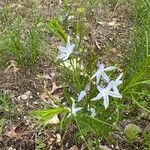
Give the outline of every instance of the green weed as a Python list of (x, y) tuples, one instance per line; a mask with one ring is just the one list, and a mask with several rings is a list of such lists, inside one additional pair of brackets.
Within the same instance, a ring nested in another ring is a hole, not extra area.
[[(36, 67), (37, 63), (37, 62), (39, 58), (42, 53), (41, 52), (41, 38), (38, 34), (37, 30), (34, 27), (27, 35), (23, 35), (23, 34), (16, 30), (10, 32), (3, 37), (3, 39), (1, 43), (1, 51), (2, 51), (4, 56), (7, 55), (7, 57), (11, 58), (12, 59), (19, 65), (23, 68), (31, 68), (31, 69)], [(5, 59), (7, 59), (6, 56)]]

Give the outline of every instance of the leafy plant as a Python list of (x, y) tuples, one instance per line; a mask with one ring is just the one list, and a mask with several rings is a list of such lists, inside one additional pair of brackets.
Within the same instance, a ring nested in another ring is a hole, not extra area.
[(141, 130), (137, 125), (133, 124), (129, 124), (125, 127), (124, 132), (124, 133), (126, 137), (128, 142), (131, 143), (132, 143), (137, 139), (138, 135), (141, 131)]
[[(149, 14), (148, 4), (144, 3), (142, 7), (135, 4), (138, 13), (137, 18), (139, 17), (135, 22), (135, 29), (132, 33), (132, 40), (133, 44), (127, 55), (127, 57), (124, 62), (126, 66), (124, 70), (124, 75), (120, 74), (116, 79), (113, 71), (116, 67), (113, 66), (109, 67), (104, 67), (104, 64), (99, 62), (100, 58), (96, 55), (94, 50), (84, 48), (82, 41), (86, 30), (82, 19), (83, 15), (87, 10), (83, 7), (79, 7), (77, 10), (77, 22), (73, 23), (69, 34), (66, 34), (66, 28), (60, 20), (56, 19), (50, 20), (46, 25), (47, 29), (61, 41), (64, 44), (58, 47), (58, 56), (53, 55), (51, 59), (54, 64), (56, 69), (61, 73), (60, 79), (65, 87), (64, 90), (64, 104), (58, 103), (56, 109), (55, 107), (47, 110), (42, 110), (34, 111), (33, 115), (37, 117), (41, 123), (40, 125), (45, 124), (56, 115), (59, 114), (61, 119), (60, 128), (66, 134), (69, 124), (73, 123), (78, 127), (76, 137), (83, 140), (87, 145), (89, 150), (91, 146), (91, 142), (88, 142), (89, 137), (93, 137), (96, 139), (93, 143), (103, 139), (110, 139), (111, 132), (118, 130), (117, 125), (122, 116), (121, 114), (125, 106), (123, 106), (123, 101), (115, 99), (117, 98), (123, 98), (124, 102), (128, 99), (138, 106), (145, 111), (150, 112), (148, 106), (147, 106), (149, 94), (148, 92), (150, 80), (149, 79), (150, 71), (149, 67), (150, 61), (148, 51), (149, 53), (149, 30), (148, 26)], [(126, 136), (130, 142), (133, 142), (136, 138), (141, 129), (131, 123), (124, 131)], [(146, 16), (141, 17), (140, 11), (143, 11), (144, 6), (144, 13)], [(121, 89), (118, 88), (121, 83), (122, 85)], [(121, 78), (123, 75), (123, 85)], [(56, 49), (54, 49), (55, 53), (57, 53)], [(98, 144), (96, 148), (100, 148)], [(143, 104), (142, 99), (145, 99)], [(137, 20), (139, 25), (137, 27)], [(113, 4), (116, 5), (117, 1)], [(109, 105), (109, 99), (111, 102)], [(108, 71), (112, 71), (110, 72), (106, 73)]]
[[(64, 90), (64, 97), (66, 104), (57, 103), (57, 107), (45, 110), (39, 110), (31, 112), (39, 121), (39, 125), (45, 125), (56, 115), (60, 114), (61, 119), (60, 128), (65, 133), (69, 124), (74, 123), (78, 128), (77, 136), (80, 140), (81, 136), (87, 146), (89, 150), (89, 143), (86, 142), (88, 138), (94, 136), (97, 141), (100, 137), (109, 139), (110, 132), (118, 129), (115, 125), (119, 120), (119, 113), (118, 106), (117, 102), (112, 102), (110, 108), (108, 108), (109, 104), (109, 96), (111, 101), (113, 101), (112, 97), (116, 98), (121, 98), (118, 87), (122, 82), (121, 80), (122, 74), (115, 80), (111, 80), (112, 77), (110, 73), (107, 74), (105, 73), (116, 69), (116, 67), (104, 67), (104, 64), (97, 63), (95, 55), (92, 56), (92, 50), (88, 52), (82, 50), (81, 42), (77, 40), (77, 44), (72, 44), (72, 39), (70, 35), (68, 35), (67, 42), (65, 38), (67, 35), (60, 24), (55, 20), (51, 20), (47, 27), (53, 34), (61, 39), (64, 44), (65, 41), (67, 46), (58, 46), (58, 56), (53, 56), (52, 58), (54, 63), (57, 70), (61, 72), (61, 78), (62, 84), (64, 83), (68, 86)], [(86, 53), (93, 57), (87, 57), (88, 61), (84, 60), (84, 56)], [(82, 37), (82, 34), (78, 34), (81, 30), (75, 30), (73, 31)], [(103, 105), (101, 101), (95, 101), (102, 98), (104, 98)], [(77, 29), (79, 29), (78, 22), (77, 25)], [(97, 65), (97, 69), (95, 69), (96, 63)]]

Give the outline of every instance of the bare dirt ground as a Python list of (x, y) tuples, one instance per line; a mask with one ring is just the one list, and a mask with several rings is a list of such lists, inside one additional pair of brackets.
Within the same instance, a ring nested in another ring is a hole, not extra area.
[[(44, 108), (51, 104), (51, 98), (47, 95), (48, 91), (54, 97), (59, 100), (63, 96), (61, 92), (61, 88), (58, 80), (57, 79), (57, 74), (51, 63), (48, 58), (40, 58), (38, 65), (38, 72), (34, 73), (29, 71), (25, 71), (12, 61), (8, 62), (0, 71), (0, 91), (6, 92), (10, 93), (9, 100), (11, 104), (10, 108), (11, 110), (6, 111), (0, 110), (0, 117), (5, 119), (6, 121), (3, 127), (2, 133), (0, 137), (0, 149), (5, 150), (10, 150), (14, 149), (21, 150), (35, 150), (39, 145), (39, 149), (42, 149), (42, 146), (48, 149), (59, 150), (77, 150), (83, 148), (84, 150), (84, 145), (77, 145), (70, 135), (74, 132), (75, 127), (71, 126), (68, 131), (68, 138), (67, 136), (62, 144), (61, 141), (61, 133), (58, 133), (57, 127), (53, 125), (48, 126), (47, 129), (41, 131), (37, 131), (35, 122), (28, 116), (28, 112), (35, 109)], [(100, 6), (93, 11), (97, 12), (92, 17), (86, 18), (86, 22), (88, 30), (87, 36), (85, 39), (85, 44), (88, 48), (92, 48), (101, 56), (103, 56), (101, 60), (110, 63), (117, 63), (120, 67), (120, 68), (124, 67), (123, 60), (124, 56), (128, 50), (130, 46), (129, 31), (131, 31), (131, 24), (130, 19), (128, 15), (130, 14), (130, 18), (134, 14), (128, 4), (123, 3), (119, 3), (114, 6), (109, 5), (105, 6)], [(15, 18), (16, 14), (21, 17), (24, 21), (19, 21), (21, 22), (19, 26), (22, 31), (28, 30), (30, 26), (34, 21), (36, 14), (41, 15), (43, 19), (47, 20), (58, 14), (61, 7), (61, 1), (55, 0), (49, 2), (45, 1), (40, 1), (36, 2), (32, 5), (24, 1), (22, 2), (16, 2), (12, 1), (0, 1), (0, 12), (7, 6), (10, 10), (9, 17), (10, 20)], [(137, 146), (131, 148), (129, 145), (125, 144), (121, 136), (115, 138), (118, 142), (118, 145), (114, 145), (114, 149), (119, 150), (123, 150), (136, 149), (140, 143), (137, 143)], [(54, 38), (48, 35), (48, 40), (50, 44), (45, 47), (49, 50), (51, 46), (56, 45)], [(1, 30), (1, 32), (7, 32), (7, 27)], [(125, 126), (126, 123), (122, 122), (121, 125)], [(147, 122), (144, 124), (144, 128), (147, 124)], [(38, 25), (42, 27), (42, 23)], [(15, 104), (16, 108), (12, 106)], [(25, 25), (24, 22), (28, 21)], [(106, 150), (110, 148), (104, 148)], [(16, 22), (18, 21), (16, 18)]]

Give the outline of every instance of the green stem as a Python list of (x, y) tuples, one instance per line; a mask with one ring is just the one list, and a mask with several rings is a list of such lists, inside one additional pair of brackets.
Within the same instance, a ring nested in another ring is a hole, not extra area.
[(150, 110), (149, 110), (141, 105), (138, 101), (137, 102), (132, 94), (131, 95), (132, 99), (135, 103), (136, 104), (141, 108), (149, 113), (150, 113)]
[(86, 144), (88, 149), (91, 150), (91, 149), (88, 144), (85, 138), (84, 137), (83, 133), (82, 132), (78, 123), (77, 119), (74, 117), (74, 118), (76, 122), (76, 124), (78, 128), (80, 133), (83, 137), (83, 139)]

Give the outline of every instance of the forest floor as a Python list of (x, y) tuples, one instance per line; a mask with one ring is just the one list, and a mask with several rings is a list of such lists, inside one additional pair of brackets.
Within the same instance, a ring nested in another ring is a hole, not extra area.
[[(75, 129), (73, 125), (69, 127), (68, 134), (61, 143), (62, 133), (57, 132), (57, 125), (49, 125), (44, 129), (40, 131), (36, 129), (36, 122), (28, 115), (29, 111), (47, 107), (51, 101), (51, 97), (47, 93), (51, 94), (53, 98), (60, 99), (63, 97), (62, 88), (57, 78), (59, 75), (51, 63), (48, 57), (41, 56), (37, 64), (37, 72), (32, 72), (30, 70), (25, 70), (19, 66), (17, 64), (13, 59), (0, 68), (0, 91), (4, 93), (0, 96), (6, 101), (5, 109), (1, 108), (0, 113), (1, 122), (0, 123), (0, 150), (11, 150), (15, 149), (20, 150), (38, 150), (42, 149), (63, 150), (74, 150), (85, 149), (84, 145), (76, 143), (71, 136)], [(100, 7), (92, 11), (96, 11), (96, 15), (92, 15), (92, 12), (86, 15), (86, 25), (88, 29), (84, 42), (86, 47), (93, 48), (99, 56), (103, 56), (101, 60), (109, 64), (118, 63), (120, 70), (124, 67), (124, 58), (130, 47), (130, 38), (129, 34), (132, 29), (132, 25), (131, 18), (135, 16), (131, 6), (126, 3), (120, 3), (122, 2), (114, 4), (100, 5)], [(25, 35), (35, 21), (37, 16), (41, 16), (40, 20), (48, 20), (59, 14), (62, 7), (61, 1), (57, 0), (52, 0), (49, 2), (40, 0), (37, 2), (24, 1), (18, 2), (12, 0), (8, 2), (2, 0), (0, 3), (1, 20), (2, 18), (3, 11), (8, 11), (4, 16), (6, 15), (7, 25), (0, 24), (0, 34), (7, 32), (8, 28), (11, 29), (12, 24), (22, 31)], [(107, 141), (103, 141), (102, 145), (104, 150), (114, 149), (117, 150), (126, 150), (135, 149), (139, 150), (142, 145), (140, 137), (134, 145), (131, 145), (126, 142), (122, 134), (113, 136), (117, 140), (116, 145), (112, 145)], [(122, 130), (123, 130), (127, 123), (136, 123), (144, 130), (148, 127), (149, 121), (145, 119), (143, 120), (133, 121), (133, 117), (136, 116), (136, 111), (131, 114), (126, 114), (132, 116), (119, 123)], [(45, 53), (50, 53), (50, 49), (60, 43), (51, 35), (47, 35), (47, 40), (50, 45), (45, 45)], [(42, 21), (37, 24), (41, 28), (41, 32), (44, 31)], [(76, 9), (79, 4), (75, 2), (73, 9)], [(69, 22), (72, 22), (73, 15)]]

